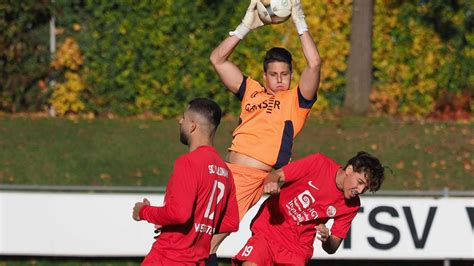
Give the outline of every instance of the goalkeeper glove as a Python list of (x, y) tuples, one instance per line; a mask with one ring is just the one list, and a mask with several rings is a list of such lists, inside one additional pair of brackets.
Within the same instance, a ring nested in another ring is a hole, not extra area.
[(292, 6), (292, 12), (291, 16), (295, 25), (296, 28), (299, 35), (301, 35), (305, 32), (308, 31), (308, 27), (305, 18), (304, 12), (302, 8), (300, 0), (291, 0)]
[(257, 3), (258, 0), (251, 0), (251, 1), (248, 7), (245, 15), (242, 21), (234, 31), (229, 32), (230, 36), (235, 36), (242, 40), (245, 36), (247, 34), (252, 30), (264, 25), (262, 21), (260, 19), (258, 15), (256, 7)]

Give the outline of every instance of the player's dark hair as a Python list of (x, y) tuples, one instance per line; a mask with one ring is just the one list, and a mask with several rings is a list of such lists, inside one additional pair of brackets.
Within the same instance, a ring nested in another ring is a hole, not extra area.
[(222, 112), (220, 106), (215, 102), (209, 99), (203, 98), (195, 98), (189, 102), (189, 110), (193, 112), (197, 113), (201, 115), (212, 125), (211, 131), (212, 135), (216, 130), (221, 120)]
[(367, 176), (368, 180), (368, 189), (372, 192), (379, 190), (384, 180), (384, 171), (385, 169), (377, 158), (368, 153), (363, 151), (359, 151), (356, 156), (355, 156), (349, 160), (344, 168), (345, 170), (351, 164), (354, 171), (358, 173), (363, 173)]
[(278, 47), (274, 47), (269, 50), (266, 53), (264, 60), (264, 72), (266, 72), (268, 68), (268, 64), (272, 62), (281, 62), (289, 64), (290, 72), (292, 72), (292, 57), (291, 53), (287, 50), (283, 48)]

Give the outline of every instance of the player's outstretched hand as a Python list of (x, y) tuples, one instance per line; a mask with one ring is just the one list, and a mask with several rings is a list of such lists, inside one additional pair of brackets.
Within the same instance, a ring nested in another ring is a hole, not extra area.
[(329, 230), (325, 225), (326, 224), (318, 224), (320, 225), (316, 225), (315, 228), (317, 231), (316, 237), (320, 240), (320, 241), (325, 242), (329, 239), (330, 235)]
[(279, 181), (279, 176), (273, 173), (270, 173), (264, 180), (263, 187), (264, 189), (264, 193), (273, 194), (277, 194), (280, 192)]
[(259, 0), (251, 0), (246, 12), (246, 13), (242, 21), (242, 23), (246, 26), (251, 30), (255, 29), (264, 25), (264, 24), (259, 17), (257, 11), (257, 1)]
[(301, 1), (299, 0), (291, 0), (292, 6), (292, 12), (291, 16), (296, 28), (299, 35), (301, 35), (306, 31), (308, 31), (308, 27), (305, 18), (304, 12), (301, 5)]
[(258, 15), (256, 5), (257, 7), (257, 1), (259, 0), (251, 0), (241, 24), (237, 27), (234, 31), (230, 32), (230, 35), (238, 37), (239, 39), (243, 39), (250, 31), (264, 25), (264, 24), (261, 20)]
[(133, 211), (132, 218), (137, 221), (140, 221), (140, 217), (139, 214), (142, 207), (146, 205), (150, 206), (150, 201), (148, 199), (144, 198), (142, 202), (136, 202), (134, 206)]

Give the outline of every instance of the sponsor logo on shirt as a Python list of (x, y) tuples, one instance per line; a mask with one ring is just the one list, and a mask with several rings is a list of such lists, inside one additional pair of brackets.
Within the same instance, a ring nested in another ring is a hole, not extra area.
[(266, 113), (272, 113), (274, 109), (276, 109), (280, 110), (280, 106), (281, 102), (275, 99), (275, 96), (273, 96), (269, 99), (267, 99), (257, 104), (255, 103), (247, 103), (245, 106), (245, 110), (248, 112), (252, 112), (261, 109), (266, 109)]
[(306, 209), (310, 204), (315, 202), (315, 200), (314, 198), (308, 190), (306, 190), (297, 196), (298, 199), (302, 205), (302, 207)]
[(315, 200), (311, 193), (307, 190), (305, 190), (296, 197), (286, 204), (287, 209), (289, 214), (298, 224), (302, 222), (317, 219), (318, 215), (314, 208), (310, 207), (311, 204), (315, 202)]
[(204, 224), (198, 224), (194, 223), (195, 231), (199, 233), (199, 232), (204, 233), (211, 235), (213, 235), (216, 229), (211, 226)]

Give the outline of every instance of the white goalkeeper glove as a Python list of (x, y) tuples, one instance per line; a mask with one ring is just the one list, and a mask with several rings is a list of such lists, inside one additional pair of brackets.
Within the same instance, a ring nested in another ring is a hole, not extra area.
[(292, 12), (291, 16), (296, 28), (299, 35), (302, 35), (304, 32), (308, 31), (308, 27), (305, 18), (304, 12), (302, 8), (300, 0), (291, 0), (292, 6)]
[(252, 30), (264, 25), (262, 21), (260, 19), (258, 15), (256, 7), (257, 3), (258, 0), (251, 0), (251, 1), (248, 7), (245, 15), (242, 21), (234, 31), (229, 32), (230, 36), (235, 36), (242, 40), (245, 36), (247, 34)]

